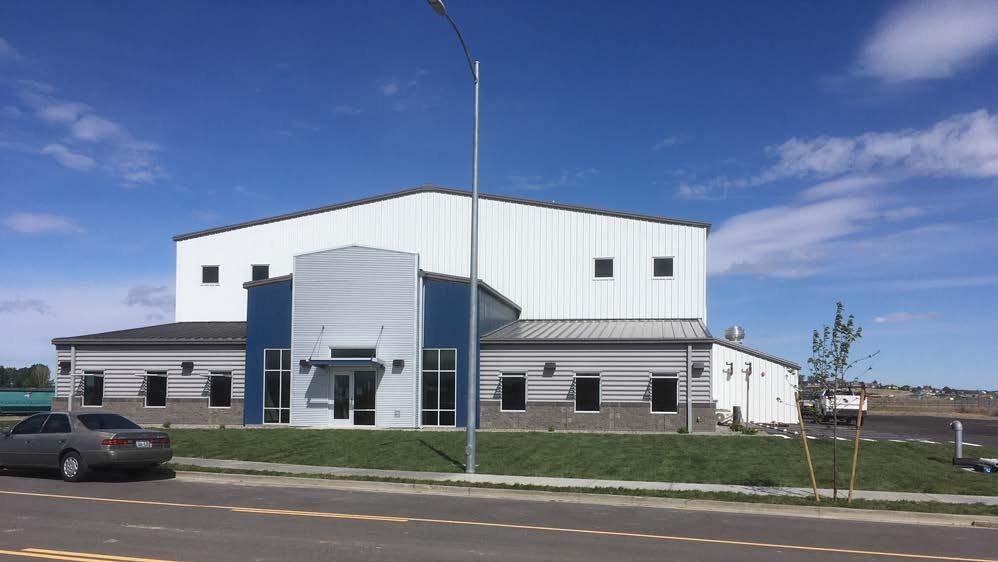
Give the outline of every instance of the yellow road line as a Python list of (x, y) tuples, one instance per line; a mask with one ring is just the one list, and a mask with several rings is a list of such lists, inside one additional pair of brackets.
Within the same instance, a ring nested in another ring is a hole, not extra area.
[[(994, 559), (975, 558), (852, 549), (718, 539), (586, 529), (553, 527), (518, 524), (423, 518), (405, 518), (401, 517), (288, 510), (275, 510), (251, 507), (210, 505), (77, 496), (0, 490), (0, 494), (130, 504), (226, 510), (231, 512), (271, 515), (321, 517), (392, 522), (412, 522), (434, 524), (472, 526), (607, 536), (739, 546), (845, 554), (959, 562), (998, 562)], [(105, 562), (113, 559), (103, 558)]]
[(29, 552), (30, 548), (20, 551), (4, 550), (0, 550), (0, 555), (5, 555), (39, 559), (71, 561), (76, 562), (109, 562), (109, 558), (94, 558), (93, 555), (80, 553), (52, 554), (40, 552)]
[(105, 561), (138, 562), (178, 562), (176, 561), (147, 558), (130, 557), (113, 555), (90, 553), (86, 553), (35, 548), (26, 548), (21, 551), (27, 553), (47, 554), (52, 555), (77, 556), (84, 556)]

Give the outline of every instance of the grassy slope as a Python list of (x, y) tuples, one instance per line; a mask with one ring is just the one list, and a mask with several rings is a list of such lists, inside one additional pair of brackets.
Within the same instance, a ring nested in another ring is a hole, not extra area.
[[(660, 481), (792, 486), (805, 487), (810, 485), (801, 442), (770, 437), (655, 435), (614, 435), (551, 433), (485, 433), (479, 433), (478, 470), (483, 473)], [(279, 462), (315, 465), (452, 472), (462, 471), (464, 436), (461, 432), (373, 431), (360, 430), (305, 430), (287, 429), (208, 430), (170, 429), (176, 456)], [(857, 489), (988, 495), (998, 495), (998, 475), (971, 473), (950, 466), (951, 449), (944, 445), (880, 442), (861, 442)], [(831, 487), (831, 441), (810, 441), (820, 487)], [(848, 486), (852, 444), (839, 441), (840, 485)], [(998, 457), (998, 449), (974, 448), (974, 455)]]

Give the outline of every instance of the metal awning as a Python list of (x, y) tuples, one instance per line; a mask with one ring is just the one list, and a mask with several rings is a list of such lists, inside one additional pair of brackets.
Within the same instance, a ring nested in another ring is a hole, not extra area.
[(385, 365), (384, 361), (378, 358), (369, 357), (349, 358), (335, 358), (313, 359), (307, 361), (312, 365), (318, 367), (372, 367), (384, 369)]

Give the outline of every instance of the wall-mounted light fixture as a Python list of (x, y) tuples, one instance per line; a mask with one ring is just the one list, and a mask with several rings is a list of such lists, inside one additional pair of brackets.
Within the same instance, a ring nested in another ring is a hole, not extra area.
[(553, 377), (556, 369), (556, 362), (545, 362), (543, 368), (542, 377)]
[(405, 363), (404, 359), (395, 359), (392, 361), (392, 365), (393, 369), (400, 369), (404, 368)]
[(307, 359), (300, 359), (299, 364), (301, 368), (306, 368), (306, 369), (310, 367), (310, 361)]

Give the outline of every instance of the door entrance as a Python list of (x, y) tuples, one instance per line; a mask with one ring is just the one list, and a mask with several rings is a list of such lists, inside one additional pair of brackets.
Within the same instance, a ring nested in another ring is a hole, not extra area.
[(332, 374), (330, 425), (375, 425), (376, 397), (376, 373), (372, 371), (360, 371), (350, 374)]

